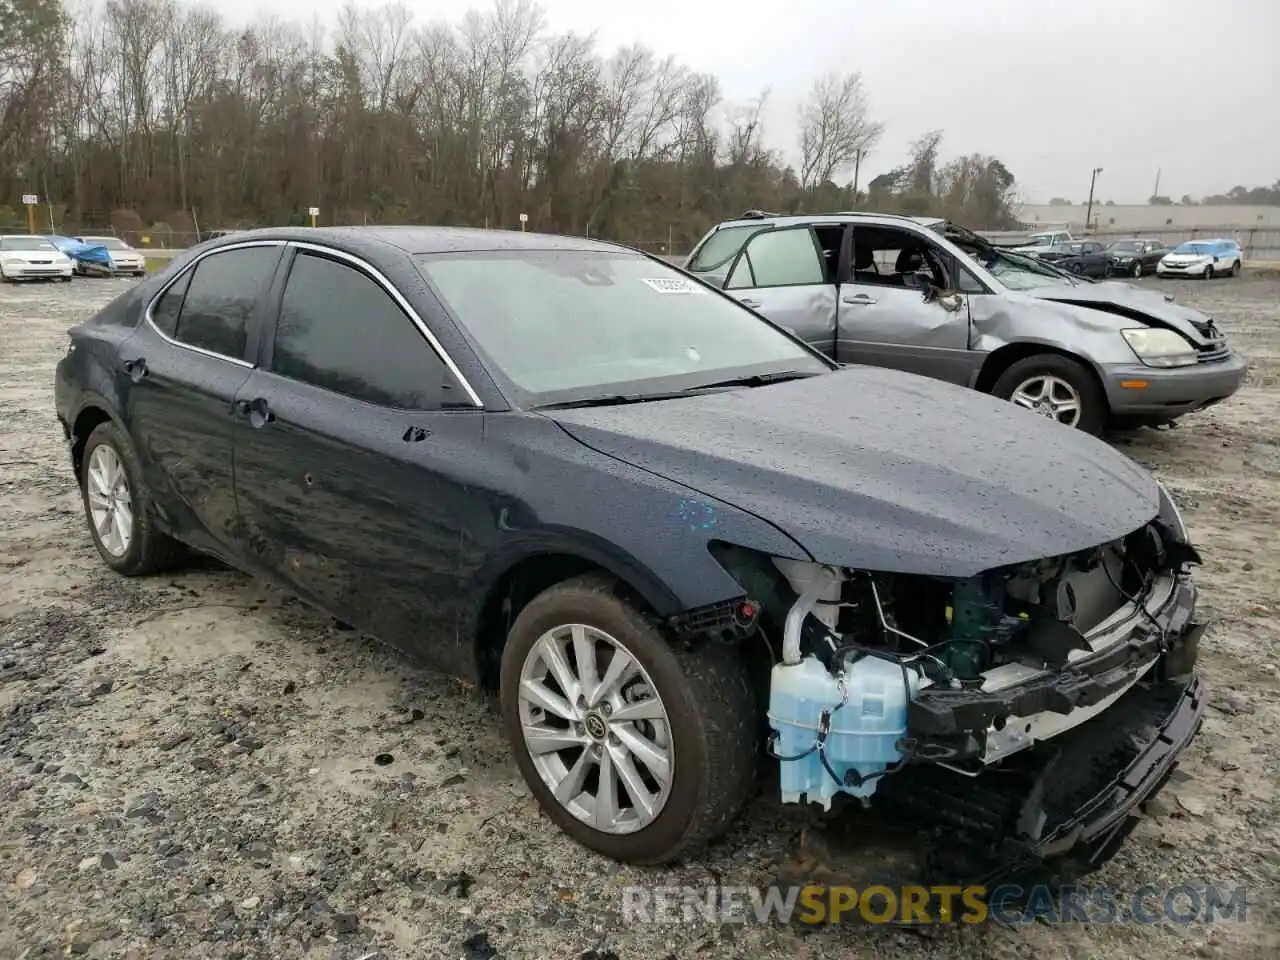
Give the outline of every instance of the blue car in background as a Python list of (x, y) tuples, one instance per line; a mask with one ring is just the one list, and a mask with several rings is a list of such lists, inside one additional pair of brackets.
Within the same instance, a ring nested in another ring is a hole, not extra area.
[(70, 258), (73, 262), (75, 272), (82, 275), (102, 275), (109, 276), (114, 274), (115, 268), (110, 254), (105, 246), (83, 242), (74, 238), (56, 235), (52, 235), (46, 238), (61, 252)]
[(1158, 276), (1179, 276), (1211, 279), (1216, 276), (1238, 277), (1243, 267), (1243, 253), (1236, 240), (1224, 239), (1195, 240), (1182, 243), (1164, 256), (1157, 265), (1156, 271)]

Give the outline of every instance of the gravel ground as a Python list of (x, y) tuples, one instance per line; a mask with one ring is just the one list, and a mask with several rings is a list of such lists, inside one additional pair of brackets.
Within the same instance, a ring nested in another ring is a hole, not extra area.
[(1167, 429), (1110, 438), (1171, 486), (1208, 561), (1198, 580), (1215, 622), (1201, 655), (1215, 694), (1205, 724), (1178, 777), (1098, 881), (1129, 892), (1143, 884), (1212, 883), (1250, 889), (1246, 923), (985, 926), (914, 933), (869, 927), (812, 930), (766, 925), (623, 925), (619, 889), (623, 884), (766, 884), (797, 844), (798, 820), (765, 798), (756, 801), (726, 840), (691, 864), (661, 872), (623, 868), (572, 845), (538, 811), (508, 757), (493, 706), (455, 681), (429, 673), (263, 585), (207, 562), (150, 580), (126, 581), (106, 571), (91, 546), (54, 417), (51, 381), (67, 330), (130, 280), (0, 289), (0, 957), (334, 958), (509, 957), (583, 958), (903, 956), (922, 957), (1276, 957), (1280, 863), (1280, 545), (1280, 281), (1244, 280), (1163, 285), (1211, 313), (1254, 361), (1248, 385), (1233, 401)]

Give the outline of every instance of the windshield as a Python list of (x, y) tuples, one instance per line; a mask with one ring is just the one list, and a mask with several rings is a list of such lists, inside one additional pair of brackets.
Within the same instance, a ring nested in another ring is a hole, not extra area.
[(1034, 234), (1029, 237), (1027, 241), (1027, 245), (1047, 245), (1052, 243), (1055, 239), (1057, 235), (1050, 233), (1044, 233), (1040, 234)]
[(671, 268), (638, 255), (611, 251), (493, 251), (421, 256), (418, 266), (462, 327), (530, 405), (617, 394), (631, 396), (687, 389), (732, 377), (792, 371), (823, 374), (831, 366), (729, 298)]
[(1199, 242), (1185, 242), (1175, 248), (1174, 253), (1209, 255), (1214, 253), (1214, 245), (1209, 243)]
[(760, 225), (746, 225), (722, 228), (714, 232), (690, 262), (688, 268), (692, 272), (708, 272), (727, 266), (746, 242), (754, 233), (767, 228)]
[(1074, 286), (1080, 282), (1036, 259), (994, 249), (978, 250), (974, 255), (980, 264), (1008, 289), (1017, 291), (1030, 290), (1047, 286)]
[(80, 239), (86, 244), (96, 246), (102, 246), (110, 250), (125, 250), (130, 249), (128, 245), (118, 238), (114, 237), (95, 237), (87, 236)]
[(1117, 241), (1111, 244), (1108, 249), (1119, 252), (1130, 252), (1132, 253), (1141, 252), (1143, 248), (1142, 241), (1134, 240)]
[(48, 239), (33, 237), (6, 237), (0, 239), (0, 250), (15, 251), (57, 251), (56, 247)]

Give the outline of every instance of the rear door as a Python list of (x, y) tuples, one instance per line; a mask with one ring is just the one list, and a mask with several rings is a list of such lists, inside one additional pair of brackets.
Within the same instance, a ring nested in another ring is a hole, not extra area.
[(383, 639), (456, 670), (471, 671), (468, 653), (454, 643), (459, 598), (459, 545), (462, 532), (484, 508), (463, 478), (480, 453), (482, 415), (424, 334), (425, 326), (394, 287), (370, 264), (336, 251), (302, 244), (293, 254), (279, 293), (278, 319), (257, 368), (238, 391), (240, 417), (235, 433), (237, 500), (257, 560), (331, 613)]
[(233, 479), (232, 425), (234, 396), (252, 373), (270, 286), (284, 247), (280, 242), (256, 242), (210, 252), (172, 280), (147, 308), (146, 319), (121, 347), (119, 376), (131, 378), (124, 416), (142, 463), (145, 479), (162, 520), (173, 532), (199, 548), (234, 561), (243, 543), (238, 540)]
[(755, 233), (740, 250), (727, 275), (724, 291), (830, 356), (835, 347), (837, 289), (835, 275), (846, 228), (837, 224), (789, 226)]
[[(966, 385), (971, 383), (982, 357), (968, 349), (969, 325), (967, 294), (957, 289), (954, 274), (959, 268), (955, 258), (921, 233), (897, 227), (855, 225), (852, 238), (852, 256), (847, 280), (839, 286), (837, 360), (894, 368)], [(936, 296), (927, 296), (924, 274), (928, 275)]]

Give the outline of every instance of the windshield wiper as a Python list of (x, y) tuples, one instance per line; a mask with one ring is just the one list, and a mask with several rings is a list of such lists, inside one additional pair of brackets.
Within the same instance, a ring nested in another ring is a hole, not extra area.
[(706, 389), (710, 389), (739, 386), (756, 387), (790, 380), (801, 379), (819, 375), (819, 372), (812, 372), (789, 370), (770, 373), (766, 373), (726, 379), (703, 384), (699, 384), (686, 389), (685, 393), (694, 392)]
[(781, 371), (733, 378), (690, 386), (681, 390), (639, 394), (608, 394), (548, 403), (538, 405), (533, 409), (566, 409), (629, 404), (688, 397), (705, 391), (740, 386), (753, 387), (819, 375), (818, 372), (790, 371)]
[(640, 394), (621, 394), (601, 395), (569, 400), (540, 404), (533, 408), (543, 410), (550, 409), (568, 409), (629, 404), (678, 398), (689, 396), (687, 391), (669, 391), (667, 392)]

